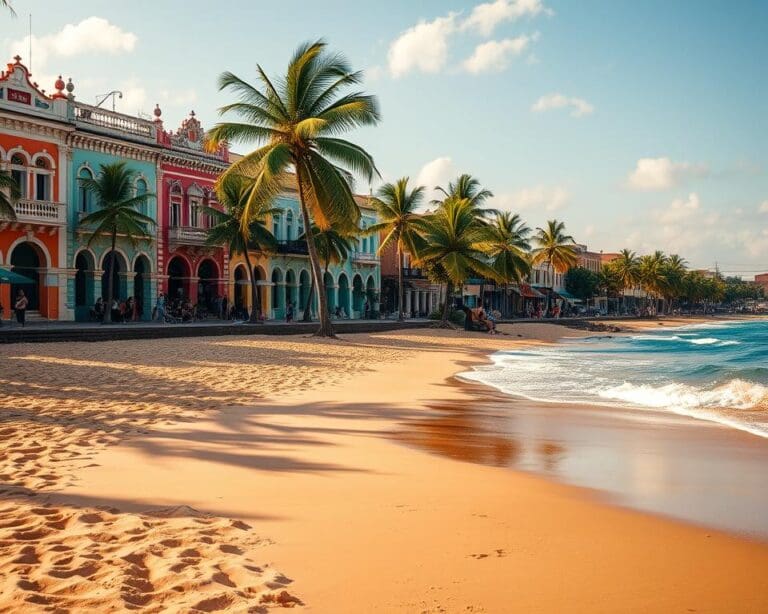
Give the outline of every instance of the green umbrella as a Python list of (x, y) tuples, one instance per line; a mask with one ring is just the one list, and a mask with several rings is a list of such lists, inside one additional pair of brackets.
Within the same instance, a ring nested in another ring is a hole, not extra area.
[(0, 269), (0, 284), (5, 283), (15, 284), (19, 285), (23, 284), (32, 285), (36, 282), (27, 277), (11, 271), (6, 269)]

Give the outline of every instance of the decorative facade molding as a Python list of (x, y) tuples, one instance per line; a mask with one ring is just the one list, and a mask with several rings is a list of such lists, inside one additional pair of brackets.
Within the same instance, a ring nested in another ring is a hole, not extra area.
[(70, 134), (66, 144), (84, 150), (93, 151), (110, 155), (122, 158), (129, 158), (135, 160), (147, 162), (156, 163), (158, 155), (157, 150), (153, 148), (137, 145), (124, 141), (113, 140), (107, 137), (81, 133), (82, 132), (75, 132)]

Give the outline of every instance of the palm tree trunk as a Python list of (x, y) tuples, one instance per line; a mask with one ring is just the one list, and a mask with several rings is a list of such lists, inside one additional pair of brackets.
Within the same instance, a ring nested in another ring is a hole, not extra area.
[(115, 227), (112, 232), (111, 243), (111, 248), (109, 256), (107, 292), (107, 303), (104, 310), (103, 321), (105, 323), (111, 323), (112, 319), (111, 309), (114, 296), (114, 270), (116, 250), (116, 238), (117, 230)]
[[(308, 209), (305, 198), (302, 177), (301, 164), (297, 163), (296, 168), (297, 182), (302, 215), (304, 223), (310, 263), (312, 272), (316, 286), (319, 290), (323, 289), (322, 278), (322, 272), (320, 268), (320, 260), (315, 243)], [(320, 325), (314, 336), (323, 337), (335, 337), (328, 309), (327, 297), (324, 291), (318, 291), (318, 313)]]
[(403, 269), (404, 263), (402, 249), (398, 242), (397, 250), (398, 258), (398, 301), (397, 305), (398, 311), (398, 320), (403, 322), (404, 318), (403, 308), (404, 294), (404, 278)]
[(249, 272), (251, 284), (251, 302), (252, 306), (249, 321), (251, 323), (257, 323), (260, 321), (259, 316), (261, 310), (259, 289), (255, 273), (251, 264), (250, 257), (247, 249), (244, 250), (244, 255)]

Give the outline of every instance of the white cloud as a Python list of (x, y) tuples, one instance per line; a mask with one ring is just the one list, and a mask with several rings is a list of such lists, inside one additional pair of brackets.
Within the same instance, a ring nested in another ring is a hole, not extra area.
[[(147, 112), (148, 97), (145, 89), (141, 86), (137, 80), (134, 79), (120, 83), (118, 88), (122, 93), (122, 97), (115, 100), (115, 107), (117, 111), (131, 115), (135, 115), (140, 112)], [(106, 107), (110, 103), (106, 103)]]
[(390, 74), (395, 78), (400, 77), (412, 71), (418, 71), (426, 73), (438, 73), (445, 67), (448, 57), (448, 37), (456, 30), (456, 14), (451, 12), (448, 16), (437, 18), (430, 22), (421, 21), (416, 25), (402, 33), (389, 47), (388, 60)]
[[(31, 35), (33, 62), (33, 79), (43, 87), (52, 89), (56, 76), (48, 73), (50, 61), (60, 58), (67, 58), (84, 54), (115, 54), (131, 52), (135, 47), (138, 39), (135, 34), (125, 31), (101, 17), (91, 16), (75, 24), (67, 24), (59, 31), (41, 36)], [(27, 54), (30, 46), (30, 37), (26, 36), (20, 40), (12, 41), (9, 45), (10, 56)], [(60, 68), (53, 66), (53, 70)]]
[(758, 209), (760, 213), (768, 213), (768, 200), (761, 202), (759, 209)]
[(666, 225), (670, 225), (690, 221), (700, 210), (700, 199), (696, 193), (690, 193), (687, 199), (676, 199), (665, 209), (657, 210), (654, 215), (659, 223)]
[(536, 35), (530, 36), (525, 35), (520, 37), (505, 39), (500, 41), (492, 40), (478, 45), (471, 56), (464, 61), (462, 65), (465, 70), (474, 74), (491, 71), (500, 71), (506, 68), (509, 63), (511, 57), (522, 53), (536, 37)]
[(563, 186), (554, 186), (536, 185), (538, 186), (527, 187), (510, 194), (503, 194), (494, 199), (493, 206), (503, 209), (518, 210), (528, 210), (532, 209), (553, 212), (565, 208), (570, 200), (570, 193)]
[(583, 99), (575, 97), (568, 97), (559, 93), (554, 93), (540, 97), (532, 106), (531, 110), (536, 113), (555, 109), (566, 108), (571, 108), (571, 117), (580, 117), (594, 113), (594, 106)]
[(643, 158), (638, 160), (636, 167), (628, 176), (627, 181), (629, 187), (636, 190), (648, 191), (669, 189), (694, 176), (703, 176), (709, 173), (704, 165), (696, 165), (685, 162), (675, 162), (665, 156), (661, 158)]
[(421, 169), (416, 179), (415, 185), (422, 185), (426, 187), (426, 201), (440, 198), (441, 193), (434, 189), (437, 186), (446, 187), (448, 183), (456, 178), (458, 174), (457, 168), (450, 157), (439, 157), (425, 164)]
[(507, 21), (513, 21), (525, 16), (533, 17), (543, 13), (553, 15), (552, 11), (544, 6), (541, 0), (498, 0), (475, 6), (469, 16), (461, 25), (461, 30), (473, 30), (486, 37), (491, 35), (494, 29), (501, 23)]

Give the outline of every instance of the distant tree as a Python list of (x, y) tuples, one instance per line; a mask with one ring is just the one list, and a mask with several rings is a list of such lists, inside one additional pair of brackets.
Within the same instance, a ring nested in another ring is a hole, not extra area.
[(595, 273), (583, 267), (576, 267), (568, 270), (564, 278), (566, 290), (571, 294), (576, 297), (583, 300), (589, 300), (596, 296), (600, 287), (600, 277)]
[(20, 190), (18, 185), (9, 172), (4, 170), (0, 170), (0, 219), (16, 220), (16, 213), (13, 205), (20, 197)]

